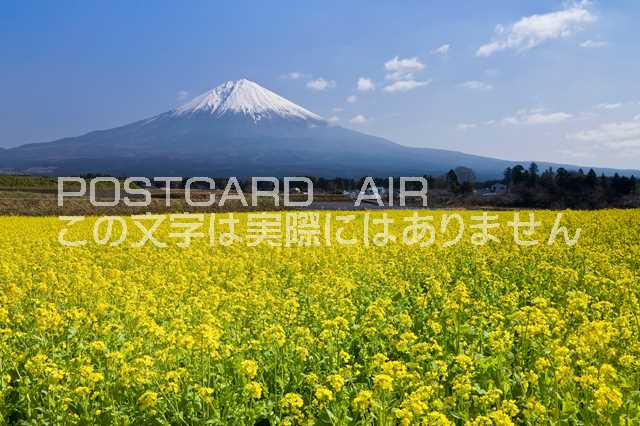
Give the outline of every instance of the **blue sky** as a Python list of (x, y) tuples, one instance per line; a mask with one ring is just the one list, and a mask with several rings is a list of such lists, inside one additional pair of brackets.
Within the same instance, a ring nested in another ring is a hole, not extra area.
[(640, 29), (640, 3), (635, 0), (589, 1), (524, 1), (500, 0), (452, 2), (440, 1), (288, 1), (96, 2), (64, 1), (50, 2), (4, 1), (0, 9), (0, 147), (45, 141), (124, 124), (168, 110), (227, 80), (248, 78), (339, 124), (408, 145), (444, 148), (514, 160), (543, 160), (588, 165), (640, 168)]

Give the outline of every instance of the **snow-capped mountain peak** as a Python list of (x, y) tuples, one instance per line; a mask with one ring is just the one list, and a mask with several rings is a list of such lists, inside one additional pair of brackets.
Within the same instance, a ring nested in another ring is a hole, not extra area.
[(218, 117), (229, 113), (242, 114), (250, 117), (255, 121), (270, 117), (293, 118), (307, 120), (323, 120), (321, 117), (293, 103), (271, 91), (262, 87), (256, 83), (245, 79), (234, 81), (229, 81), (196, 97), (173, 111), (173, 114), (179, 116), (197, 113), (208, 113)]

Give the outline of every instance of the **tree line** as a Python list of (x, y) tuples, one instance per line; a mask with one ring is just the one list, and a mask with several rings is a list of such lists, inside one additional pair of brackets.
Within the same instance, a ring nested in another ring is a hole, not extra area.
[(599, 175), (592, 169), (585, 173), (583, 169), (571, 171), (561, 167), (555, 170), (550, 167), (540, 173), (537, 163), (531, 163), (527, 169), (521, 165), (507, 168), (504, 172), (504, 177), (502, 181), (507, 187), (509, 193), (516, 197), (518, 202), (524, 205), (535, 207), (578, 208), (626, 207), (638, 194), (638, 183), (635, 176), (620, 176), (617, 172), (612, 176)]
[[(515, 207), (591, 209), (613, 207), (640, 207), (640, 190), (635, 176), (621, 176), (617, 173), (612, 176), (599, 175), (591, 168), (585, 173), (583, 169), (569, 170), (561, 167), (554, 170), (550, 167), (542, 171), (534, 161), (527, 167), (519, 164), (505, 169), (501, 180), (477, 181), (472, 169), (465, 167), (458, 167), (443, 174), (422, 176), (428, 181), (430, 192), (438, 194), (437, 200), (452, 205)], [(323, 193), (335, 194), (358, 191), (362, 188), (365, 177), (357, 178), (329, 178), (313, 176), (307, 176), (313, 183), (314, 190)], [(499, 183), (506, 185), (506, 192), (493, 197), (485, 197), (492, 186)], [(373, 178), (377, 187), (389, 189), (389, 177)], [(240, 186), (243, 191), (250, 190), (250, 180), (240, 179)], [(396, 192), (399, 188), (399, 177), (394, 177), (393, 188)], [(228, 178), (214, 178), (217, 185)], [(184, 178), (176, 187), (182, 187), (188, 178)], [(299, 190), (306, 190), (305, 186), (300, 186)], [(291, 186), (296, 189), (296, 183)], [(407, 189), (420, 189), (408, 187)]]

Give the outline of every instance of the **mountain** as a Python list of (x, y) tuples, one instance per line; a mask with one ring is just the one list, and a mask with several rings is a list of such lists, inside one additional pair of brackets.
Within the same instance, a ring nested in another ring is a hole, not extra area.
[[(480, 179), (499, 178), (506, 167), (513, 166), (513, 162), (436, 149), (406, 147), (381, 138), (331, 125), (319, 116), (252, 82), (245, 79), (222, 84), (175, 109), (150, 118), (112, 129), (91, 132), (81, 136), (60, 139), (52, 142), (28, 144), (0, 151), (0, 170), (55, 175), (77, 175), (87, 173), (100, 173), (121, 176), (295, 176), (300, 175), (332, 177), (386, 176), (440, 174), (458, 166), (471, 167)], [(597, 169), (598, 173), (612, 173), (607, 169)], [(561, 165), (538, 163), (541, 167)], [(571, 170), (576, 167), (563, 165)]]

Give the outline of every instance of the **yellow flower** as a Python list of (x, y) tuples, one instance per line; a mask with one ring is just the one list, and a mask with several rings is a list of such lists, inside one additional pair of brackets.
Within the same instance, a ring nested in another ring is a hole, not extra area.
[(361, 412), (367, 411), (372, 405), (373, 392), (366, 390), (360, 390), (352, 402), (352, 405), (355, 410)]
[(514, 424), (509, 415), (501, 410), (496, 410), (498, 411), (491, 412), (489, 415), (495, 426), (514, 426)]
[(497, 353), (501, 353), (506, 352), (510, 350), (513, 344), (513, 336), (509, 332), (502, 329), (491, 331), (488, 337), (489, 345), (493, 351)]
[[(440, 324), (438, 322), (434, 321), (429, 321), (428, 324), (429, 328), (433, 331), (434, 334), (440, 334), (442, 330), (442, 328)], [(437, 413), (435, 414), (440, 414), (438, 413)]]
[[(49, 377), (49, 382), (54, 384), (59, 382), (63, 379), (65, 375), (64, 371), (58, 368), (52, 367), (46, 367), (46, 372)], [(10, 375), (9, 378), (10, 380)]]
[(342, 388), (343, 387), (345, 382), (343, 377), (338, 374), (334, 374), (336, 375), (329, 375), (327, 379), (331, 385), (331, 387), (335, 390), (333, 391), (339, 392)]
[(344, 362), (348, 362), (351, 358), (351, 356), (348, 352), (344, 351), (340, 351), (339, 355), (341, 360)]
[(241, 366), (241, 370), (242, 372), (247, 378), (252, 379), (256, 376), (258, 368), (257, 364), (255, 361), (251, 360), (246, 360), (242, 362)]
[(611, 365), (606, 363), (600, 367), (599, 372), (600, 379), (606, 382), (610, 382), (614, 381), (617, 377), (617, 373), (616, 369)]
[(473, 364), (473, 360), (467, 355), (463, 354), (461, 354), (454, 357), (456, 363), (461, 369), (465, 370), (469, 370), (471, 369)]
[(380, 368), (388, 359), (386, 355), (381, 353), (378, 353), (372, 357), (372, 365), (377, 368)]
[(460, 374), (455, 376), (453, 380), (452, 387), (455, 394), (465, 400), (469, 399), (473, 386), (471, 382), (471, 377), (469, 373)]
[(545, 406), (534, 398), (529, 398), (526, 403), (526, 408), (522, 411), (527, 419), (535, 419), (546, 414), (546, 410)]
[(309, 373), (305, 375), (305, 382), (308, 384), (312, 385), (317, 383), (318, 382), (318, 378), (317, 374), (313, 373)]
[(320, 403), (332, 401), (333, 399), (333, 394), (331, 390), (324, 386), (321, 386), (315, 389), (315, 397)]
[(180, 386), (178, 382), (170, 381), (162, 385), (162, 388), (165, 393), (171, 393), (175, 394), (179, 393), (180, 389)]
[(295, 350), (298, 355), (303, 361), (307, 359), (309, 355), (309, 351), (308, 348), (301, 346), (297, 346)]
[(512, 400), (503, 400), (501, 406), (501, 410), (507, 414), (511, 417), (515, 417), (519, 412), (520, 411), (516, 403), (516, 401)]
[(621, 393), (617, 389), (611, 388), (605, 385), (601, 385), (594, 393), (596, 407), (602, 411), (609, 409), (617, 409), (621, 407), (623, 402)]
[(213, 399), (212, 395), (214, 391), (214, 389), (210, 387), (207, 387), (198, 385), (194, 388), (196, 388), (196, 392), (200, 398), (202, 400), (207, 403), (212, 403)]
[(85, 380), (94, 383), (96, 383), (104, 379), (104, 377), (102, 373), (94, 371), (93, 366), (89, 365), (84, 365), (86, 366), (81, 367), (79, 372), (80, 372), (81, 377)]
[(139, 397), (137, 402), (141, 409), (145, 410), (146, 409), (152, 408), (157, 405), (158, 400), (158, 396), (156, 392), (150, 391), (146, 391)]
[(448, 418), (443, 414), (435, 411), (429, 413), (425, 419), (422, 424), (426, 426), (454, 426), (454, 423), (448, 420)]
[(93, 350), (101, 352), (106, 350), (107, 346), (106, 345), (103, 341), (99, 340), (91, 343), (90, 346)]
[(258, 383), (253, 381), (248, 383), (244, 386), (244, 389), (247, 393), (251, 399), (260, 399), (262, 396), (262, 386)]
[(383, 391), (393, 391), (393, 381), (392, 377), (386, 374), (379, 374), (373, 377), (374, 387), (375, 389)]
[(548, 368), (551, 364), (549, 360), (547, 358), (541, 357), (542, 358), (538, 358), (535, 362), (535, 368), (540, 371), (542, 371)]
[(280, 402), (280, 406), (284, 412), (289, 413), (296, 413), (303, 407), (304, 403), (303, 397), (296, 393), (288, 393), (283, 396)]
[(404, 426), (408, 426), (411, 422), (413, 418), (413, 415), (411, 411), (407, 409), (401, 408), (394, 410), (394, 414), (397, 419), (398, 419), (400, 424)]
[(76, 387), (73, 392), (81, 396), (88, 396), (91, 392), (91, 391), (88, 387), (83, 386), (77, 387)]
[(558, 384), (563, 385), (567, 384), (572, 378), (573, 376), (573, 372), (571, 368), (566, 365), (562, 365), (557, 368), (557, 369), (555, 373), (555, 378), (558, 383)]

